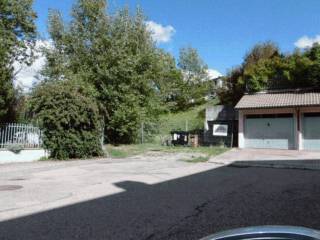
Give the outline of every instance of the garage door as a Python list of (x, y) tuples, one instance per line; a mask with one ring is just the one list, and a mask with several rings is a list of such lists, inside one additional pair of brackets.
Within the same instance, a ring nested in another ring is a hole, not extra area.
[(303, 145), (303, 149), (310, 150), (320, 150), (320, 113), (305, 113), (303, 116), (302, 123)]
[(289, 149), (294, 149), (294, 122), (292, 114), (265, 114), (261, 115), (247, 115), (245, 121), (244, 131), (245, 141), (245, 147), (250, 148), (266, 148)]

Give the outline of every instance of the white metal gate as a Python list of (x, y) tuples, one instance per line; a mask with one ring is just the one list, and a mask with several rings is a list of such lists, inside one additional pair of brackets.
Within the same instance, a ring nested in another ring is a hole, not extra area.
[(40, 148), (42, 145), (42, 133), (40, 129), (39, 128), (29, 124), (24, 124), (10, 123), (8, 124), (0, 125), (0, 148), (7, 148), (13, 145), (20, 145), (24, 148)]

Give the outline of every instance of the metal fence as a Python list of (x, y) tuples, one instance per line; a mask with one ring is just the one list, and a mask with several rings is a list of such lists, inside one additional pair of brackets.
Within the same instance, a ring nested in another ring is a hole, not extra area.
[(39, 128), (29, 124), (7, 123), (9, 124), (0, 125), (0, 148), (7, 148), (11, 146), (18, 145), (23, 147), (24, 148), (40, 148), (42, 145), (42, 133), (40, 129)]
[(198, 129), (198, 128), (197, 124), (192, 121), (187, 120), (189, 119), (184, 119), (178, 120), (171, 122), (169, 122), (164, 119), (161, 120), (157, 122), (141, 122), (137, 140), (138, 143), (154, 143), (167, 144), (168, 141), (171, 141), (171, 131), (188, 131)]

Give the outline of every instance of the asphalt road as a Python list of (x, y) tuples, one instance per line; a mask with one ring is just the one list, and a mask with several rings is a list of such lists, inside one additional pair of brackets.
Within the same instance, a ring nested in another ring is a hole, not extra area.
[(110, 240), (135, 239), (139, 240), (174, 239), (198, 239), (212, 233), (223, 230), (239, 227), (258, 225), (294, 225), (320, 229), (320, 171), (261, 168), (240, 168), (224, 166), (206, 171), (154, 184), (148, 184), (132, 181), (122, 181), (115, 184), (125, 191), (83, 202), (78, 203), (39, 213), (0, 222), (0, 239), (51, 239), (79, 239), (83, 240), (106, 239)]

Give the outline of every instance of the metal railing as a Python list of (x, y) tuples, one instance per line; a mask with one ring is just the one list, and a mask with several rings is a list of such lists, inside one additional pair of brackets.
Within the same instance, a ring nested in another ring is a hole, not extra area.
[(42, 132), (39, 128), (29, 124), (7, 123), (9, 124), (6, 124), (0, 125), (0, 149), (3, 148), (7, 148), (14, 145), (18, 145), (23, 147), (24, 148), (40, 148), (42, 145)]

